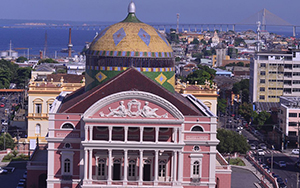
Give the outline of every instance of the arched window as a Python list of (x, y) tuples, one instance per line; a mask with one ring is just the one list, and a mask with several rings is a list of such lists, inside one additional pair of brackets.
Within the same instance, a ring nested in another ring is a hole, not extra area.
[(166, 162), (164, 161), (160, 161), (159, 164), (159, 169), (157, 170), (159, 170), (158, 174), (160, 178), (165, 177), (166, 177)]
[(70, 173), (70, 165), (71, 167), (70, 163), (71, 165), (70, 158), (69, 160), (68, 158), (64, 160), (64, 173)]
[(135, 177), (136, 161), (134, 160), (130, 160), (129, 162), (128, 171), (128, 175), (130, 179), (134, 177)]
[(203, 128), (199, 126), (194, 126), (191, 131), (203, 132)]
[(69, 123), (65, 123), (62, 127), (64, 129), (74, 129), (73, 125)]
[(212, 103), (208, 101), (204, 101), (204, 104), (211, 110)]
[(193, 175), (199, 175), (199, 171), (200, 173), (199, 168), (200, 164), (199, 166), (199, 161), (195, 161), (193, 164)]
[(105, 162), (107, 162), (103, 159), (99, 159), (98, 162), (98, 176), (103, 177), (105, 176)]
[(35, 134), (40, 134), (41, 132), (41, 125), (40, 124), (36, 124), (35, 130)]

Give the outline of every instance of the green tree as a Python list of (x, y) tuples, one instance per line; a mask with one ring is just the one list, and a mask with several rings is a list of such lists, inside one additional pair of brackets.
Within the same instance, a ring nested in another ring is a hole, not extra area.
[(190, 82), (191, 84), (195, 84), (195, 81), (197, 81), (197, 84), (201, 84), (201, 85), (205, 84), (206, 79), (207, 80), (210, 80), (211, 78), (210, 74), (207, 72), (203, 70), (197, 70), (187, 76), (186, 80)]
[(67, 73), (67, 70), (65, 69), (59, 69), (54, 73), (57, 74), (63, 74)]
[(250, 122), (251, 118), (255, 119), (257, 114), (254, 110), (253, 112), (253, 108), (251, 103), (243, 102), (242, 105), (239, 106), (238, 113), (244, 117), (247, 122)]
[(43, 59), (39, 60), (38, 64), (39, 62), (39, 64), (44, 63), (58, 63), (58, 62), (50, 58), (46, 58), (48, 59)]
[(249, 90), (249, 79), (244, 79), (239, 82), (233, 84), (233, 86), (232, 90), (234, 94), (241, 94), (239, 93), (245, 89)]
[(202, 51), (204, 56), (211, 56), (212, 55), (212, 51), (210, 50), (203, 49), (203, 51)]
[(243, 62), (239, 62), (238, 61), (237, 66), (241, 66), (244, 67), (244, 63)]
[(198, 62), (201, 62), (202, 54), (200, 53), (192, 53), (192, 57), (196, 58), (197, 63)]
[(24, 67), (26, 68), (18, 68), (17, 71), (18, 77), (14, 78), (14, 80), (12, 82), (16, 83), (18, 88), (25, 88), (25, 85), (27, 85), (27, 80), (31, 78), (31, 70), (33, 70), (29, 67)]
[(271, 114), (265, 111), (263, 111), (259, 113), (254, 120), (254, 124), (258, 125), (257, 126), (257, 129), (261, 129), (262, 127), (265, 123), (271, 116)]
[(195, 44), (198, 45), (199, 44), (199, 40), (196, 38), (194, 38), (192, 42), (191, 43), (191, 44)]
[(200, 42), (204, 45), (206, 45), (207, 44), (205, 40), (203, 39), (202, 38)]
[(227, 103), (226, 99), (218, 97), (217, 102), (217, 108), (219, 112), (225, 113), (226, 111)]
[(247, 143), (247, 139), (242, 135), (240, 135), (236, 132), (234, 132), (230, 130), (222, 129), (218, 129), (217, 132), (217, 137), (220, 142), (217, 147), (218, 151), (221, 153), (234, 153), (236, 152), (244, 154), (249, 150), (249, 144)]
[(171, 28), (170, 31), (170, 32), (171, 33), (167, 34), (167, 38), (170, 43), (172, 42), (179, 43), (179, 38), (177, 33), (176, 35), (176, 29)]
[(23, 62), (27, 61), (29, 60), (25, 57), (21, 56), (17, 58), (16, 61), (17, 62), (25, 63)]
[(244, 40), (245, 39), (239, 38), (235, 38), (234, 44), (236, 48), (237, 47), (241, 45), (241, 44), (245, 45), (246, 44)]
[(5, 149), (7, 148), (11, 148), (13, 150), (15, 146), (14, 140), (13, 139), (9, 133), (2, 133), (0, 136), (0, 148), (3, 149), (4, 149), (4, 137), (5, 139)]
[(175, 57), (175, 61), (178, 62), (182, 59), (179, 57)]

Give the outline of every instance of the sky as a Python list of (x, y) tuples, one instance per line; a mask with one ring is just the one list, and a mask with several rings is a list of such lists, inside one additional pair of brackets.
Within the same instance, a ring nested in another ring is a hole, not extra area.
[[(252, 16), (264, 8), (285, 20), (293, 25), (300, 25), (300, 13), (299, 15), (300, 0), (213, 0), (134, 0), (136, 7), (136, 14), (139, 19), (146, 23), (176, 23), (176, 14), (180, 13), (180, 23), (191, 24), (195, 23), (199, 24), (204, 23), (240, 23)], [(0, 19), (14, 19), (37, 20), (82, 21), (118, 22), (124, 19), (127, 14), (127, 7), (131, 0), (11, 0), (7, 1), (3, 0), (1, 3)]]

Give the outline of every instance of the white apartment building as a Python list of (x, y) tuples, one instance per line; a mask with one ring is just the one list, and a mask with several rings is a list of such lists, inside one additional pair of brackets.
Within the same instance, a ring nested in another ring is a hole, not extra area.
[(279, 96), (300, 96), (300, 50), (291, 50), (286, 52), (257, 52), (250, 62), (250, 98), (252, 103), (257, 102), (279, 102)]

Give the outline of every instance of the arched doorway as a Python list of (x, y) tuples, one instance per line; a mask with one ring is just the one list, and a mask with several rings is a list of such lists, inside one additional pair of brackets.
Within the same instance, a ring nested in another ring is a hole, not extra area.
[(39, 176), (38, 183), (38, 188), (46, 188), (47, 186), (47, 181), (46, 183), (47, 175), (45, 174), (46, 173), (42, 174)]

